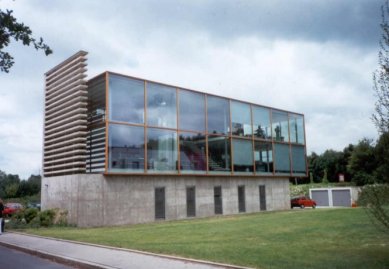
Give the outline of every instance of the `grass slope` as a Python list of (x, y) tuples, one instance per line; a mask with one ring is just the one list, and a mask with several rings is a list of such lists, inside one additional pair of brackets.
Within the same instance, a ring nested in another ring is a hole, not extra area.
[(363, 210), (359, 208), (351, 209), (336, 209), (296, 210), (280, 212), (272, 212), (222, 217), (116, 227), (94, 228), (83, 229), (77, 228), (65, 228), (31, 229), (26, 232), (39, 235), (120, 247), (181, 256), (259, 268), (376, 268), (389, 268), (389, 235), (379, 231), (373, 226)]

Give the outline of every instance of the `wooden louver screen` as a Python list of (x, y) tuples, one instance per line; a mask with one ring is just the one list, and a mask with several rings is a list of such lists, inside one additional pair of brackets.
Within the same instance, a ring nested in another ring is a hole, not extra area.
[(80, 51), (52, 69), (45, 74), (45, 103), (43, 164), (44, 176), (51, 176), (72, 174), (79, 173), (85, 173), (86, 169), (86, 148), (87, 126), (87, 87), (85, 79), (86, 77), (86, 58), (87, 52)]

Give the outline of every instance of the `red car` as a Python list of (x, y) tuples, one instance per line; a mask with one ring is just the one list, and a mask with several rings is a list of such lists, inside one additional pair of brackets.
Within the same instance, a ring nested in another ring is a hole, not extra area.
[(299, 197), (298, 197), (291, 199), (291, 208), (296, 207), (304, 208), (306, 207), (310, 207), (315, 208), (316, 206), (316, 202), (313, 200), (307, 197), (303, 196)]
[(3, 216), (9, 216), (13, 214), (22, 209), (23, 209), (23, 206), (19, 203), (7, 203), (4, 205)]

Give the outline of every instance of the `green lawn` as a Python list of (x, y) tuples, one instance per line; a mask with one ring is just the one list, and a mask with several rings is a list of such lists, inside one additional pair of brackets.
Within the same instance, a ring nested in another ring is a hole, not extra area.
[(127, 226), (83, 229), (77, 228), (65, 228), (31, 229), (26, 232), (39, 235), (134, 249), (226, 263), (259, 268), (364, 268), (389, 268), (389, 235), (379, 231), (373, 226), (363, 210), (359, 208), (348, 209), (310, 209), (279, 212), (272, 212), (191, 220), (165, 222)]

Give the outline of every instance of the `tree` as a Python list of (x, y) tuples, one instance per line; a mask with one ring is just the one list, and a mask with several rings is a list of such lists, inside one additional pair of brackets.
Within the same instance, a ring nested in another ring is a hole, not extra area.
[(379, 67), (373, 74), (374, 89), (377, 100), (375, 104), (375, 112), (372, 116), (373, 121), (378, 129), (382, 133), (389, 131), (389, 17), (389, 4), (388, 0), (381, 7), (382, 17), (382, 21), (380, 25), (382, 30), (382, 34), (380, 42), (380, 50), (378, 54), (378, 59)]
[(375, 179), (374, 174), (377, 167), (377, 159), (375, 155), (375, 148), (373, 145), (373, 140), (365, 138), (361, 140), (354, 148), (349, 159), (347, 170), (351, 174), (353, 181), (357, 183), (360, 187), (361, 185), (370, 184), (374, 183)]
[[(5, 172), (1, 171), (0, 172), (0, 198), (6, 198), (10, 197), (8, 195), (14, 196), (20, 182), (20, 179), (18, 175), (6, 174)], [(14, 187), (9, 187), (12, 186)], [(16, 191), (15, 189), (16, 187)]]
[(376, 145), (375, 150), (375, 154), (377, 161), (377, 168), (375, 174), (377, 181), (381, 183), (388, 183), (389, 185), (389, 132), (384, 132), (386, 133), (381, 134)]
[(12, 38), (16, 41), (21, 41), (24, 45), (28, 46), (32, 45), (37, 50), (42, 49), (46, 55), (46, 56), (52, 53), (52, 51), (49, 46), (44, 43), (42, 37), (37, 40), (32, 36), (32, 32), (30, 28), (22, 23), (19, 23), (16, 19), (12, 14), (13, 10), (7, 10), (4, 13), (0, 8), (0, 71), (8, 73), (10, 69), (14, 63), (14, 58), (7, 52), (2, 50), (10, 44), (10, 39)]

